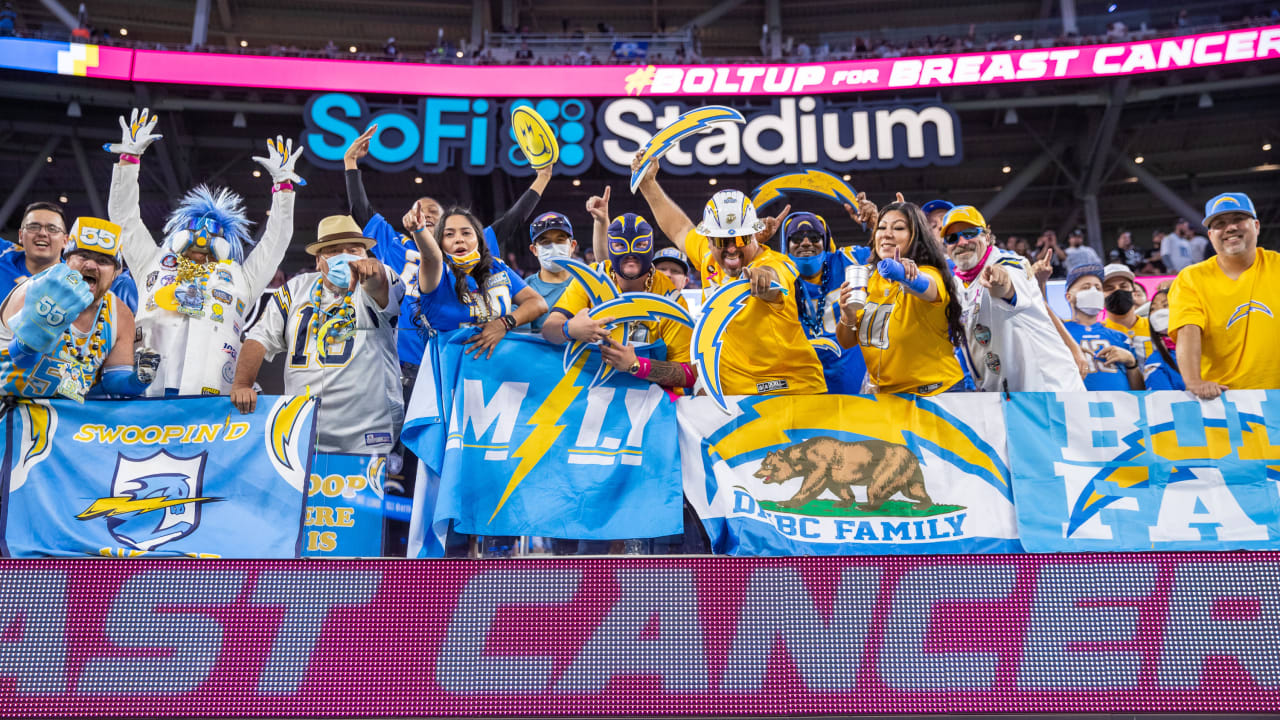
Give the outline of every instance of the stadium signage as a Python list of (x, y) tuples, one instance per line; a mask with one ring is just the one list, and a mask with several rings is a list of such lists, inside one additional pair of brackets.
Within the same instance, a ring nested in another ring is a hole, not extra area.
[[(414, 105), (372, 105), (356, 94), (328, 93), (312, 96), (305, 109), (305, 144), (321, 166), (340, 167), (345, 148), (371, 123), (380, 127), (370, 146), (370, 164), (383, 171), (417, 170), (432, 173), (460, 170), (470, 174), (486, 174), (499, 167), (512, 174), (532, 174), (517, 147), (507, 120), (513, 104), (533, 104), (557, 133), (562, 148), (558, 172), (576, 175), (596, 161), (613, 172), (627, 174), (631, 157), (641, 144), (692, 106), (682, 102), (629, 97), (603, 101), (595, 106), (587, 100), (517, 100), (504, 104), (485, 99), (424, 97)], [(746, 125), (721, 124), (667, 152), (662, 167), (677, 175), (754, 171), (768, 173), (799, 165), (839, 170), (958, 164), (962, 159), (959, 121), (953, 110), (942, 104), (862, 104), (830, 102), (815, 96), (775, 98), (766, 108), (745, 110)]]
[(1246, 555), (1199, 553), (959, 557), (783, 558), (714, 562), (668, 558), (661, 563), (612, 559), (514, 564), (286, 561), (12, 562), (0, 577), (0, 698), (6, 717), (125, 715), (132, 717), (642, 715), (802, 716), (816, 714), (983, 712), (1013, 706), (1039, 712), (1257, 711), (1280, 702), (1272, 621), (1280, 604), (1276, 553)]

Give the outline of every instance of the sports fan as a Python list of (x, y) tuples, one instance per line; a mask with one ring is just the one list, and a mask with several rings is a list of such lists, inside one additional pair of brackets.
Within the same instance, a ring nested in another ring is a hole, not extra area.
[[(565, 215), (555, 212), (545, 212), (536, 217), (529, 227), (531, 241), (530, 250), (538, 260), (541, 269), (525, 277), (526, 283), (538, 293), (550, 307), (554, 306), (570, 284), (570, 274), (558, 264), (557, 259), (574, 257), (578, 248), (570, 221)], [(544, 315), (537, 318), (528, 326), (521, 326), (522, 330), (539, 332), (548, 316)], [(588, 208), (592, 205), (589, 199)]]
[(153, 379), (161, 358), (146, 348), (134, 353), (134, 315), (109, 289), (120, 271), (120, 227), (101, 218), (79, 218), (70, 233), (65, 263), (54, 263), (17, 287), (0, 307), (0, 394), (24, 397), (64, 397), (81, 403), (92, 388), (113, 395), (134, 396), (142, 394)]
[(870, 258), (874, 266), (866, 290), (865, 306), (851, 305), (856, 289), (846, 282), (841, 288), (840, 303), (853, 311), (837, 325), (837, 340), (843, 348), (860, 347), (866, 364), (869, 392), (904, 393), (927, 396), (964, 388), (964, 374), (954, 350), (964, 343), (960, 305), (952, 293), (952, 274), (921, 209), (910, 202), (897, 201), (880, 210)]
[[(695, 226), (679, 206), (667, 196), (656, 180), (658, 163), (653, 163), (640, 182), (639, 189), (648, 203), (660, 230), (690, 259), (702, 279), (704, 298), (708, 298), (721, 286), (739, 279), (750, 280), (750, 296), (740, 314), (724, 329), (720, 370), (722, 391), (727, 395), (791, 394), (822, 394), (826, 389), (822, 366), (801, 325), (794, 288), (798, 273), (793, 262), (764, 245), (789, 210), (789, 206), (776, 218), (761, 222), (751, 201), (737, 189), (717, 192), (705, 205), (702, 222)], [(641, 152), (632, 161), (633, 173), (641, 164)], [(789, 289), (785, 292), (772, 287), (774, 281)]]
[(1260, 224), (1252, 200), (1244, 193), (1223, 193), (1206, 202), (1204, 223), (1209, 229), (1209, 239), (1217, 255), (1181, 270), (1170, 289), (1170, 332), (1177, 335), (1177, 364), (1189, 391), (1202, 399), (1217, 397), (1223, 389), (1280, 389), (1280, 365), (1275, 356), (1280, 344), (1280, 270), (1280, 254), (1257, 246)]
[(244, 413), (252, 412), (257, 403), (253, 386), (263, 362), (282, 352), (289, 353), (284, 372), (285, 395), (303, 395), (309, 391), (322, 399), (320, 411), (324, 421), (317, 423), (317, 451), (330, 453), (385, 454), (391, 451), (403, 420), (403, 406), (395, 348), (395, 322), (404, 293), (403, 283), (389, 268), (367, 254), (374, 241), (362, 236), (359, 227), (350, 216), (329, 216), (320, 221), (316, 240), (304, 248), (315, 259), (316, 272), (295, 276), (276, 292), (272, 304), (249, 332), (240, 355), (231, 396), (232, 403)]
[(1096, 319), (1104, 307), (1103, 281), (1105, 272), (1100, 264), (1087, 264), (1075, 267), (1068, 274), (1066, 282), (1066, 298), (1073, 311), (1073, 319), (1063, 324), (1090, 360), (1089, 372), (1083, 380), (1087, 390), (1143, 390), (1142, 371), (1126, 335), (1106, 327)]
[(1138, 311), (1137, 284), (1133, 272), (1124, 263), (1115, 263), (1105, 266), (1103, 283), (1104, 301), (1107, 317), (1104, 321), (1104, 326), (1127, 336), (1140, 365), (1144, 365), (1153, 350), (1151, 336), (1151, 331), (1147, 318), (1139, 315)]
[(1156, 291), (1152, 298), (1148, 317), (1151, 330), (1151, 339), (1155, 350), (1148, 357), (1143, 369), (1146, 390), (1187, 390), (1186, 386), (1178, 369), (1175, 344), (1168, 334), (1170, 314), (1169, 305), (1169, 291), (1170, 281), (1165, 281)]
[(948, 212), (943, 223), (944, 241), (956, 266), (954, 282), (955, 294), (960, 304), (968, 343), (964, 350), (978, 388), (985, 391), (1083, 391), (1084, 387), (1068, 349), (1061, 341), (1041, 292), (1028, 272), (1029, 262), (1017, 254), (999, 250), (992, 245), (990, 228), (979, 211), (971, 206), (958, 206)]
[(266, 169), (273, 183), (271, 208), (261, 242), (253, 248), (241, 197), (227, 189), (212, 190), (202, 184), (186, 194), (163, 227), (166, 237), (159, 248), (140, 218), (138, 181), (141, 155), (160, 136), (152, 132), (159, 118), (135, 109), (128, 124), (121, 116), (122, 142), (103, 146), (121, 158), (114, 167), (108, 207), (111, 221), (123, 227), (121, 254), (140, 282), (145, 303), (136, 316), (143, 342), (156, 348), (163, 358), (155, 380), (147, 390), (147, 396), (186, 395), (217, 395), (227, 393), (234, 379), (236, 356), (241, 344), (242, 319), (254, 305), (284, 257), (293, 232), (294, 186), (306, 184), (293, 170), (304, 149), (282, 139), (268, 140), (268, 157), (252, 158)]

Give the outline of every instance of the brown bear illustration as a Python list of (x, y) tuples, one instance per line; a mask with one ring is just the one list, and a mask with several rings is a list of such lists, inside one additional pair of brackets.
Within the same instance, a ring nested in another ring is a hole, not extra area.
[(834, 507), (848, 507), (854, 504), (853, 485), (861, 485), (867, 488), (867, 503), (857, 506), (863, 510), (877, 510), (898, 491), (915, 501), (915, 509), (926, 509), (934, 505), (926, 490), (918, 459), (906, 446), (879, 440), (848, 442), (828, 437), (815, 437), (779, 450), (768, 453), (754, 475), (767, 483), (784, 483), (796, 477), (804, 477), (801, 487), (790, 500), (779, 503), (780, 507), (794, 508), (802, 506), (817, 498), (825, 490), (830, 490), (839, 498)]

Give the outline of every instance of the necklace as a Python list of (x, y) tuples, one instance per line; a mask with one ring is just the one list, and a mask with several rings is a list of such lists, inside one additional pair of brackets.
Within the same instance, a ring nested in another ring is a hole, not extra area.
[(825, 289), (830, 276), (831, 268), (831, 262), (824, 262), (818, 286), (819, 290), (818, 297), (811, 308), (808, 303), (804, 303), (801, 315), (801, 321), (808, 337), (812, 339), (822, 337), (825, 331), (823, 321), (827, 299)]
[(355, 334), (355, 312), (351, 294), (345, 294), (337, 301), (327, 308), (323, 307), (323, 282), (321, 278), (317, 278), (312, 294), (311, 300), (316, 309), (310, 320), (309, 332), (316, 337), (317, 350), (322, 360), (329, 355), (329, 345), (341, 345)]
[(85, 395), (92, 385), (95, 373), (105, 357), (106, 333), (110, 313), (106, 299), (100, 302), (100, 307), (90, 335), (85, 338), (76, 338), (70, 328), (64, 332), (64, 341), (58, 356), (65, 359), (61, 369), (61, 378), (57, 390), (57, 394), (83, 404)]

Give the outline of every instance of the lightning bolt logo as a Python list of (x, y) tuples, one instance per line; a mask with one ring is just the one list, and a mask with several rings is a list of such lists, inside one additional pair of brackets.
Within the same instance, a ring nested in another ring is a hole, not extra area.
[(723, 335), (729, 324), (744, 308), (750, 292), (750, 280), (742, 279), (726, 284), (707, 300), (702, 309), (702, 313), (694, 328), (694, 361), (708, 393), (722, 410), (729, 412), (721, 386), (720, 365)]
[(1255, 311), (1260, 312), (1270, 317), (1274, 317), (1269, 308), (1264, 304), (1258, 301), (1251, 300), (1238, 306), (1229, 319), (1226, 326), (1229, 329), (1234, 323), (1247, 317), (1250, 313)]
[(268, 436), (269, 448), (275, 461), (289, 471), (295, 470), (290, 460), (290, 450), (298, 424), (304, 416), (303, 410), (307, 407), (311, 400), (309, 394), (295, 397), (276, 410), (268, 423), (269, 429)]
[(23, 456), (23, 464), (28, 462), (47, 453), (50, 449), (50, 430), (52, 419), (50, 406), (34, 403), (24, 403), (29, 421), (28, 430), (28, 439), (31, 446)]
[[(614, 321), (608, 327), (635, 322), (655, 322), (665, 319), (671, 320), (688, 327), (693, 327), (694, 321), (686, 308), (666, 297), (647, 292), (625, 293), (615, 299), (593, 307), (588, 313), (589, 317), (596, 320), (606, 317), (613, 317)], [(616, 371), (609, 363), (602, 362), (589, 387), (595, 387), (610, 377)]]
[(753, 191), (752, 200), (757, 210), (788, 193), (798, 192), (825, 198), (839, 204), (849, 203), (857, 211), (858, 207), (856, 190), (837, 176), (821, 170), (809, 169), (804, 172), (780, 174), (768, 179)]
[(125, 497), (108, 497), (97, 499), (85, 510), (76, 516), (79, 520), (91, 520), (103, 517), (113, 517), (128, 513), (146, 513), (182, 505), (195, 503), (200, 504), (219, 501), (223, 499), (206, 497), (192, 498), (170, 499), (163, 497), (136, 499)]
[(512, 455), (520, 460), (489, 520), (493, 520), (511, 495), (527, 475), (540, 461), (561, 434), (566, 426), (555, 424), (583, 389), (575, 384), (585, 362), (585, 358), (580, 358), (567, 371), (526, 424), (533, 429)]
[(810, 338), (811, 344), (815, 350), (823, 349), (833, 353), (838, 357), (842, 356), (843, 349), (836, 341), (829, 337)]
[(688, 111), (680, 116), (673, 122), (653, 136), (644, 147), (641, 162), (631, 176), (630, 185), (631, 193), (635, 193), (642, 178), (651, 166), (687, 136), (706, 130), (716, 124), (727, 123), (745, 124), (746, 120), (739, 111), (723, 106), (707, 106)]
[[(579, 284), (586, 294), (590, 307), (595, 307), (620, 297), (621, 293), (607, 272), (572, 258), (561, 258), (556, 262), (570, 274), (570, 281)], [(577, 361), (587, 347), (586, 343), (574, 340), (567, 344), (563, 365), (566, 371)]]
[(651, 85), (656, 74), (656, 68), (652, 65), (648, 65), (647, 67), (639, 69), (629, 74), (625, 79), (624, 89), (627, 96), (638, 95)]

